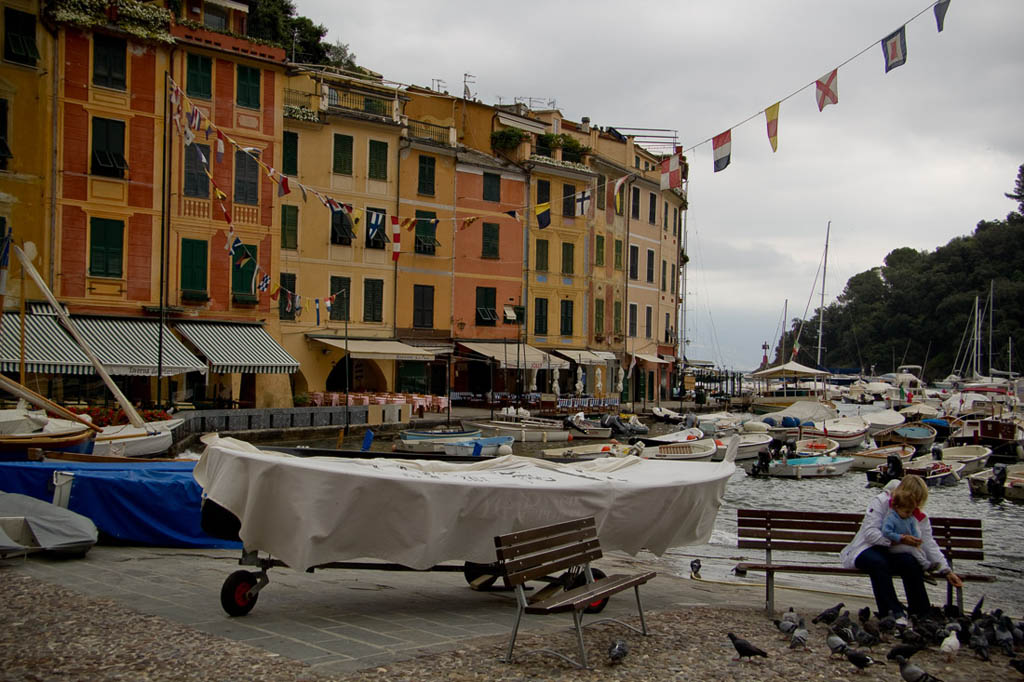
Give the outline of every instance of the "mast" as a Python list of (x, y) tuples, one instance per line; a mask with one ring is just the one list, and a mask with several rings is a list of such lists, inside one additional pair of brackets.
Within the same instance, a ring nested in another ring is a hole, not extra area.
[(827, 262), (830, 228), (831, 221), (828, 221), (826, 234), (824, 258), (822, 274), (821, 303), (819, 311), (819, 330), (817, 354), (816, 364), (820, 367), (822, 358), (823, 324), (825, 301), (825, 286), (827, 270)]
[(993, 307), (994, 303), (994, 280), (990, 280), (990, 289), (989, 298), (987, 306), (989, 321), (988, 352), (989, 366), (989, 376), (993, 376), (993, 354), (992, 350), (993, 324), (994, 311)]

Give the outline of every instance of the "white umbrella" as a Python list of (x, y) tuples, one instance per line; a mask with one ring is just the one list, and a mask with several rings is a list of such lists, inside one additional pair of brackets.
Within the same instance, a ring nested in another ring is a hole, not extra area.
[(618, 370), (617, 392), (621, 393), (623, 389), (625, 373), (624, 369), (620, 366)]
[(602, 371), (599, 366), (595, 370), (596, 395), (601, 395), (603, 392), (602, 375)]
[(583, 366), (578, 364), (577, 369), (577, 379), (575, 385), (575, 389), (577, 394), (581, 394), (583, 390)]
[(555, 394), (556, 398), (560, 396), (560, 387), (558, 381), (558, 374), (560, 370), (556, 368), (552, 373), (551, 383), (552, 385), (552, 392)]
[(530, 370), (530, 379), (529, 390), (531, 393), (536, 392), (537, 388), (537, 384), (536, 380), (537, 376), (537, 370)]

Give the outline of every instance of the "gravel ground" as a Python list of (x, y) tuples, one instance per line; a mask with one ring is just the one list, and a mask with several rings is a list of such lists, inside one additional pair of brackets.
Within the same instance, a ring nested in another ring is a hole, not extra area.
[[(648, 612), (648, 626), (654, 634), (645, 638), (614, 625), (600, 625), (584, 630), (592, 669), (581, 672), (550, 656), (523, 656), (524, 651), (542, 646), (575, 655), (575, 634), (569, 629), (555, 636), (523, 635), (517, 644), (517, 659), (512, 665), (501, 662), (506, 639), (491, 636), (474, 640), (454, 651), (429, 655), (344, 675), (323, 675), (305, 664), (229, 639), (214, 636), (159, 617), (143, 615), (105, 599), (92, 598), (16, 573), (7, 573), (0, 583), (0, 680), (16, 682), (51, 680), (105, 680), (160, 681), (166, 680), (312, 682), (331, 680), (514, 680), (529, 679), (650, 681), (655, 680), (901, 680), (896, 664), (870, 668), (861, 675), (846, 660), (828, 659), (823, 627), (811, 625), (811, 652), (792, 651), (760, 611), (698, 608), (672, 612)], [(1007, 664), (1005, 656), (994, 653), (992, 663), (982, 663), (963, 651), (954, 663), (948, 665), (936, 650), (916, 655), (915, 662), (946, 682), (1021, 679)], [(753, 663), (732, 661), (734, 651), (725, 634), (731, 631), (768, 651), (769, 658)], [(610, 664), (606, 651), (615, 639), (626, 640), (630, 652), (619, 664)], [(876, 648), (883, 659), (887, 647)]]

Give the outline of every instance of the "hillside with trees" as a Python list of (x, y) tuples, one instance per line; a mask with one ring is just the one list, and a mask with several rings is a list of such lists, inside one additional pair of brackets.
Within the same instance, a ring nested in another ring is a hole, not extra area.
[[(972, 234), (956, 238), (930, 252), (898, 247), (885, 257), (884, 264), (852, 276), (835, 302), (825, 307), (822, 365), (827, 368), (857, 370), (865, 374), (891, 372), (900, 364), (923, 364), (926, 379), (933, 380), (947, 376), (971, 339), (969, 325), (977, 296), (983, 314), (982, 371), (987, 374), (989, 369), (1022, 371), (1019, 348), (1024, 343), (1024, 168), (1019, 168), (1014, 191), (1005, 194), (1017, 207), (1003, 220), (979, 222)], [(809, 321), (793, 320), (785, 342), (788, 356), (801, 325), (797, 361), (812, 366), (816, 364), (819, 311)], [(985, 309), (992, 287), (992, 309)], [(990, 356), (988, 334), (990, 321), (992, 331)], [(777, 345), (775, 356), (778, 363), (780, 349)], [(1012, 368), (1009, 353), (1013, 346)]]

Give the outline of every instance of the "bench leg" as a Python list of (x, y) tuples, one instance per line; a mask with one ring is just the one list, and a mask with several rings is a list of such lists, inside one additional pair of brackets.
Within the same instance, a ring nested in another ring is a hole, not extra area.
[(766, 610), (769, 616), (774, 613), (774, 572), (768, 571), (766, 574), (765, 586), (766, 584)]
[(962, 613), (964, 608), (963, 597), (963, 587), (956, 587), (956, 593), (957, 605)]
[(573, 610), (573, 615), (574, 623), (577, 635), (579, 658), (579, 664), (583, 669), (587, 669), (587, 663), (581, 622), (582, 618), (580, 610)]
[(649, 634), (646, 625), (644, 614), (640, 597), (639, 585), (634, 586), (634, 587), (637, 606), (643, 634), (646, 636)]
[(510, 663), (512, 662), (513, 649), (515, 644), (518, 628), (520, 624), (521, 618), (524, 611), (522, 605), (517, 605), (517, 610), (509, 641), (505, 662)]

